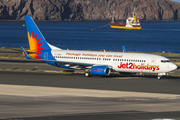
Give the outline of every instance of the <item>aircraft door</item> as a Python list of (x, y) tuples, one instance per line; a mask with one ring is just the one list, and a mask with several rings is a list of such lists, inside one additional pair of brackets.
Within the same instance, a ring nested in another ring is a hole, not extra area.
[(102, 62), (102, 58), (97, 58), (97, 62), (101, 63)]
[(169, 62), (167, 65), (167, 68), (169, 68)]
[[(153, 59), (152, 57), (150, 61), (146, 61), (145, 65), (144, 63), (145, 69), (144, 67), (143, 72), (148, 72), (152, 73), (152, 70), (154, 66), (155, 68), (156, 64), (156, 58), (153, 57)], [(152, 67), (150, 67), (151, 65)]]
[(152, 58), (151, 61), (151, 65), (154, 66), (156, 65), (156, 58)]
[(104, 64), (105, 62), (105, 58), (103, 56), (102, 61)]
[(48, 60), (48, 52), (45, 52), (44, 55), (44, 59), (47, 60)]
[(105, 62), (103, 57), (99, 57), (97, 61), (100, 63), (104, 63)]

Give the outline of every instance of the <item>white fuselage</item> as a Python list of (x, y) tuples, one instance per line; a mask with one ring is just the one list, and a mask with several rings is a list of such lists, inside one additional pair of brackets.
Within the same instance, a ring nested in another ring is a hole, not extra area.
[[(107, 66), (111, 67), (114, 71), (123, 72), (132, 72), (151, 73), (167, 73), (171, 71), (176, 69), (177, 67), (174, 63), (170, 62), (170, 60), (165, 57), (157, 55), (141, 53), (130, 53), (116, 52), (112, 52), (92, 51), (85, 51), (67, 50), (52, 50), (51, 52), (54, 58), (58, 61), (63, 63), (64, 62), (70, 63), (65, 65), (70, 68), (79, 68), (79, 67), (78, 65), (85, 64), (87, 66), (82, 67), (81, 65), (80, 69), (85, 69), (89, 67), (101, 65), (102, 66)], [(78, 64), (76, 65), (78, 66), (76, 66), (70, 64), (72, 63)], [(88, 64), (90, 64), (93, 66), (88, 66)]]

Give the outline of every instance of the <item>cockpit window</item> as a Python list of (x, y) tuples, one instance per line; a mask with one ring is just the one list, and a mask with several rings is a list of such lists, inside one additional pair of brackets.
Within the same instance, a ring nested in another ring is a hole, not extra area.
[(161, 60), (162, 63), (170, 62), (170, 60)]

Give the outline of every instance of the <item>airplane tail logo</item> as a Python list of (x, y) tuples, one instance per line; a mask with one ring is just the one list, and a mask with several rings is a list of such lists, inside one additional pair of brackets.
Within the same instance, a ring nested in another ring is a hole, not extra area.
[(25, 51), (23, 47), (21, 47), (21, 49), (23, 53), (24, 56), (28, 59), (32, 58), (39, 59), (46, 59), (53, 60), (51, 51), (52, 49), (61, 50), (61, 49), (49, 44), (45, 39), (41, 32), (31, 17), (32, 16), (26, 15), (24, 16), (25, 20), (26, 27), (28, 40), (29, 41), (29, 45), (30, 49), (26, 51)]
[[(25, 20), (26, 26), (28, 37), (29, 42), (30, 46), (30, 50), (31, 48), (32, 50), (36, 48), (34, 47), (39, 47), (38, 43), (41, 43), (41, 47), (42, 47), (47, 50), (47, 49), (49, 50), (51, 49), (44, 37), (36, 25), (32, 19), (29, 15), (25, 15)], [(36, 40), (36, 41), (34, 40), (35, 38)]]
[(24, 16), (26, 25), (27, 33), (29, 44), (30, 50), (27, 51), (31, 52), (35, 52), (28, 55), (31, 57), (37, 59), (41, 59), (42, 52), (40, 51), (45, 50), (51, 50), (50, 46), (48, 44), (40, 31), (32, 19), (29, 15), (26, 15)]
[(38, 59), (43, 59), (44, 57), (45, 50), (47, 53), (47, 51), (51, 51), (53, 48), (57, 48), (53, 46), (48, 43), (47, 42), (42, 34), (38, 28), (35, 23), (32, 19), (31, 16), (27, 15), (24, 16), (26, 25), (27, 33), (29, 44), (30, 50), (27, 51), (28, 55), (33, 58)]
[(33, 54), (29, 54), (29, 56), (37, 59), (40, 59), (39, 55), (42, 55), (41, 49), (42, 50), (45, 48), (40, 46), (44, 43), (42, 42), (38, 42), (41, 40), (41, 36), (40, 38), (37, 38), (37, 33), (34, 37), (33, 35), (33, 31), (30, 36), (29, 32), (28, 31), (28, 38), (29, 42), (30, 50), (27, 51), (31, 52), (35, 52)]

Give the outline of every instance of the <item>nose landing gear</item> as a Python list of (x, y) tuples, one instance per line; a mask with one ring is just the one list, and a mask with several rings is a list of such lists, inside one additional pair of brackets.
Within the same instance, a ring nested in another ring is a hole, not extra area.
[(167, 75), (169, 74), (167, 73), (158, 73), (158, 80), (160, 80), (162, 76)]

